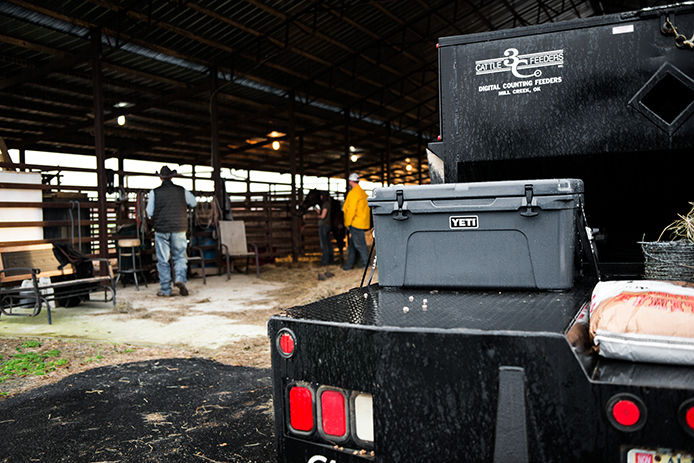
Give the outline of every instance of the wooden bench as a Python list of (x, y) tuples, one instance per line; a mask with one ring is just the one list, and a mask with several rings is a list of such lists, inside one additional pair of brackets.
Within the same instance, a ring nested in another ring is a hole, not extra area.
[[(98, 264), (99, 270), (95, 270), (94, 275), (89, 277), (77, 277), (75, 267), (71, 264), (61, 265), (53, 251), (53, 245), (49, 243), (0, 247), (0, 315), (15, 316), (37, 316), (44, 307), (47, 313), (48, 323), (51, 324), (51, 304), (80, 300), (95, 292), (104, 291), (104, 302), (116, 302), (116, 287), (113, 272), (108, 259), (99, 258), (89, 259)], [(100, 269), (107, 269), (108, 275), (98, 276)]]

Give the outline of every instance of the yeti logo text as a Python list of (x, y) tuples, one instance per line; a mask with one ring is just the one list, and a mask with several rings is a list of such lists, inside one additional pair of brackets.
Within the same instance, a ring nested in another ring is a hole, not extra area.
[(476, 75), (488, 74), (511, 71), (514, 76), (518, 78), (525, 78), (538, 77), (542, 75), (541, 69), (536, 69), (530, 74), (524, 74), (520, 72), (521, 70), (552, 66), (562, 67), (564, 63), (563, 49), (534, 53), (520, 55), (516, 48), (509, 48), (503, 52), (504, 57), (475, 61), (475, 65)]
[(478, 216), (449, 216), (449, 229), (478, 229)]
[(314, 455), (309, 459), (307, 463), (330, 463), (336, 463), (335, 460), (331, 460), (328, 462), (328, 460), (326, 457), (319, 455)]

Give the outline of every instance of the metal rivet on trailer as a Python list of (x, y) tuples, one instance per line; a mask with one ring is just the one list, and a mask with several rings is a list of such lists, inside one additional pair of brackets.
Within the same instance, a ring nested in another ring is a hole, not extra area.
[(411, 303), (412, 302), (414, 301), (414, 296), (409, 296), (408, 299)]
[(408, 313), (409, 311), (409, 307), (405, 306), (404, 305), (403, 309), (402, 309), (404, 313)]

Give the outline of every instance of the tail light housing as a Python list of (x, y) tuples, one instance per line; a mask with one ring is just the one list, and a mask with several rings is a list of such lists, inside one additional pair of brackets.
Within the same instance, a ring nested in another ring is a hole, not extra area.
[[(288, 434), (310, 441), (333, 445), (338, 444), (343, 451), (353, 451), (363, 455), (374, 456), (374, 429), (373, 398), (371, 394), (303, 380), (287, 378), (283, 396), (285, 429)], [(297, 337), (291, 329), (285, 327), (278, 330), (271, 345), (283, 359), (283, 363), (289, 367), (293, 362), (292, 358), (298, 350)]]
[(352, 442), (356, 449), (373, 449), (374, 441), (373, 398), (371, 394), (357, 391), (351, 391), (335, 387), (322, 385), (321, 386), (299, 381), (293, 381), (288, 384), (285, 394), (285, 402), (286, 424), (289, 433), (316, 441), (338, 444), (349, 447)]
[(283, 358), (288, 358), (292, 357), (296, 349), (297, 342), (296, 337), (292, 331), (286, 328), (282, 328), (278, 333), (276, 337), (276, 348), (278, 352)]
[(694, 399), (689, 399), (683, 403), (680, 407), (678, 414), (679, 421), (683, 428), (689, 435), (694, 436)]
[(606, 409), (608, 421), (616, 428), (622, 431), (629, 432), (637, 431), (645, 425), (647, 414), (646, 408), (642, 401), (634, 395), (625, 393), (613, 395), (608, 402)]

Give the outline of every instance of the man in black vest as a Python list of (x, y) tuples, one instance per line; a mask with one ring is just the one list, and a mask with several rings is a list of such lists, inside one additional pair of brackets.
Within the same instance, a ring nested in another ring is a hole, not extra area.
[(174, 267), (175, 285), (183, 297), (189, 294), (185, 284), (187, 280), (187, 257), (186, 252), (187, 244), (186, 233), (188, 226), (187, 207), (193, 207), (197, 204), (194, 195), (182, 187), (174, 184), (171, 179), (178, 173), (167, 166), (163, 166), (159, 174), (162, 181), (162, 186), (150, 191), (146, 208), (147, 215), (154, 220), (155, 238), (155, 246), (157, 258), (157, 267), (160, 283), (160, 289), (156, 295), (166, 297), (171, 296), (172, 289), (171, 280), (171, 271), (168, 259), (173, 258)]

